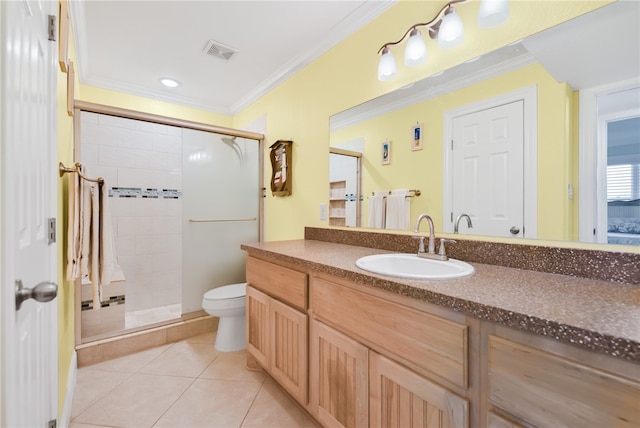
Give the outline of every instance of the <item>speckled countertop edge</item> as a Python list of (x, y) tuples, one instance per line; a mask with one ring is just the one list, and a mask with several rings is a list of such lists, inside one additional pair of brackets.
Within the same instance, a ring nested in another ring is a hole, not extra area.
[(495, 266), (472, 262), (476, 272), (470, 277), (448, 280), (421, 281), (387, 277), (370, 273), (356, 267), (355, 262), (359, 257), (388, 251), (377, 249), (307, 239), (246, 244), (241, 246), (248, 254), (294, 264), (303, 268), (334, 275), (390, 292), (434, 304), (478, 318), (571, 344), (619, 358), (640, 363), (640, 287), (633, 285), (499, 266)]

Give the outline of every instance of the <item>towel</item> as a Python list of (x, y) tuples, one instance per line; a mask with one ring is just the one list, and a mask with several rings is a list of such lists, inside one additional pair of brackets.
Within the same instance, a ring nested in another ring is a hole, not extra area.
[[(102, 287), (111, 283), (115, 271), (119, 269), (115, 249), (111, 216), (108, 201), (108, 188), (105, 182), (97, 183), (86, 181), (76, 174), (78, 182), (74, 182), (74, 196), (70, 194), (68, 231), (69, 241), (67, 273), (68, 280), (86, 277), (91, 281), (92, 287), (93, 307), (98, 310), (101, 306), (102, 296)], [(87, 168), (79, 167), (84, 176)]]
[(81, 182), (82, 180), (78, 174), (71, 174), (69, 179), (68, 194), (68, 201), (67, 250), (67, 259), (66, 280), (72, 281), (80, 276), (80, 220), (81, 216), (80, 207)]
[(369, 197), (369, 213), (368, 226), (371, 228), (377, 228), (381, 229), (384, 228), (385, 222), (385, 205), (386, 195), (389, 193), (386, 191), (376, 191), (373, 196)]
[(402, 230), (409, 230), (410, 224), (410, 194), (408, 189), (399, 189), (391, 191), (391, 194), (387, 197), (386, 210), (386, 215), (385, 228), (387, 229)]

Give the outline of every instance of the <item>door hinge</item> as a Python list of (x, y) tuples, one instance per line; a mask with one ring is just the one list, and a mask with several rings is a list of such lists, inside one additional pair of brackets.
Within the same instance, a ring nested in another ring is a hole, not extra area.
[(47, 428), (56, 428), (57, 426), (57, 420), (55, 419), (48, 421)]
[(48, 221), (48, 235), (49, 239), (48, 240), (48, 244), (51, 244), (56, 242), (56, 218), (49, 218)]
[(56, 21), (56, 16), (54, 15), (48, 15), (48, 40), (51, 41), (56, 41), (57, 28)]

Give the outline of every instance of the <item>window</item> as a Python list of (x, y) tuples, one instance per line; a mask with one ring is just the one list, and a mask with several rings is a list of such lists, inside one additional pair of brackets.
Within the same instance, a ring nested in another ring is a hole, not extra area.
[(640, 164), (629, 164), (625, 165), (607, 165), (607, 199), (609, 202), (614, 201), (627, 201), (640, 199)]

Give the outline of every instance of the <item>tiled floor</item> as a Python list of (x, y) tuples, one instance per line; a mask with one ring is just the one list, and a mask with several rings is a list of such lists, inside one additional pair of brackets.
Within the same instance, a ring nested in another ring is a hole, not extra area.
[(266, 374), (247, 371), (244, 366), (246, 361), (245, 352), (219, 353), (213, 347), (215, 333), (203, 335), (79, 369), (73, 403), (71, 428), (108, 427), (169, 427), (173, 428), (214, 427), (232, 428), (237, 427), (318, 427), (306, 412)]

